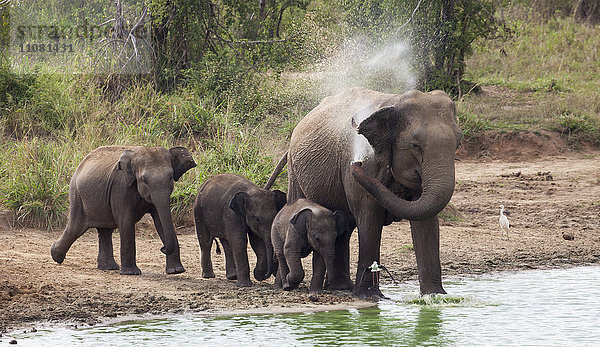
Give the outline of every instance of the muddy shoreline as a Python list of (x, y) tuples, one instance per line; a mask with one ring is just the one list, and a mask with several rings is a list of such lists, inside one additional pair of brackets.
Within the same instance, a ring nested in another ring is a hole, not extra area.
[[(137, 243), (138, 265), (142, 271), (142, 276), (120, 276), (117, 271), (101, 271), (96, 269), (97, 233), (91, 229), (73, 245), (62, 265), (53, 262), (49, 254), (50, 245), (60, 236), (60, 231), (50, 232), (4, 226), (0, 229), (0, 331), (6, 332), (46, 323), (75, 324), (95, 324), (139, 315), (220, 314), (267, 313), (341, 309), (374, 304), (351, 297), (348, 292), (324, 292), (315, 303), (309, 297), (310, 259), (305, 259), (306, 278), (297, 291), (285, 292), (272, 288), (273, 279), (254, 284), (251, 288), (237, 288), (234, 282), (225, 279), (223, 255), (212, 254), (216, 279), (201, 279), (199, 249), (193, 226), (178, 229), (182, 261), (188, 271), (178, 275), (165, 275), (164, 257), (159, 250), (161, 245), (155, 230), (143, 220), (138, 227)], [(567, 267), (600, 262), (600, 152), (587, 151), (542, 158), (526, 158), (521, 161), (485, 160), (464, 160), (457, 162), (455, 195), (441, 222), (441, 257), (444, 277), (450, 277), (499, 271)], [(398, 281), (415, 280), (417, 275), (408, 222), (404, 221), (385, 227), (382, 238), (381, 260)], [(510, 240), (501, 240), (498, 222), (499, 204), (504, 204), (511, 215)], [(352, 264), (356, 263), (357, 238), (354, 232), (351, 246)], [(574, 241), (566, 240), (561, 236), (565, 232), (574, 234)], [(114, 234), (115, 255), (118, 260), (118, 236)], [(390, 284), (391, 280), (384, 275), (381, 283)]]

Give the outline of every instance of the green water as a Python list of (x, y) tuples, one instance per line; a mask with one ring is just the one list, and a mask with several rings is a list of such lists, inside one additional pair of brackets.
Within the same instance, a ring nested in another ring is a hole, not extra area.
[(15, 337), (20, 346), (54, 345), (59, 342), (64, 345), (120, 346), (166, 345), (238, 346), (311, 345), (437, 346), (490, 345), (578, 346), (600, 345), (600, 266), (587, 266), (570, 269), (531, 271), (469, 277), (445, 281), (445, 288), (451, 295), (424, 298), (417, 295), (418, 287), (414, 282), (381, 289), (389, 299), (380, 301), (377, 308), (316, 313), (211, 317), (190, 315), (175, 318), (125, 322), (111, 325), (100, 325), (83, 329), (54, 328), (50, 329), (39, 328), (36, 333), (13, 333), (0, 339), (0, 345)]

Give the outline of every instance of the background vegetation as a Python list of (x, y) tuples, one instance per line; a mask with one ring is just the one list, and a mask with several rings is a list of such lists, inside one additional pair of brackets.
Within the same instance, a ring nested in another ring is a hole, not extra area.
[[(172, 197), (177, 224), (184, 219), (203, 180), (219, 172), (236, 172), (263, 185), (283, 150), (296, 123), (325, 96), (345, 86), (356, 84), (389, 92), (399, 92), (411, 88), (428, 89), (442, 88), (455, 97), (459, 109), (458, 119), (466, 137), (476, 137), (481, 131), (528, 131), (549, 130), (564, 133), (575, 147), (583, 142), (600, 145), (600, 80), (596, 77), (600, 67), (600, 35), (595, 8), (584, 0), (516, 0), (512, 1), (468, 0), (439, 1), (427, 0), (274, 0), (246, 1), (224, 0), (69, 1), (47, 0), (36, 13), (39, 22), (67, 21), (70, 26), (81, 20), (109, 22), (108, 45), (95, 45), (104, 49), (126, 47), (129, 52), (144, 45), (151, 48), (151, 69), (130, 73), (98, 73), (90, 63), (89, 71), (64, 71), (70, 60), (84, 58), (62, 55), (62, 70), (49, 63), (14, 65), (15, 54), (9, 54), (11, 8), (20, 2), (1, 1), (2, 26), (0, 36), (3, 52), (0, 73), (0, 205), (15, 211), (22, 224), (44, 228), (59, 228), (64, 224), (68, 207), (68, 182), (80, 160), (97, 146), (115, 144), (187, 146), (199, 164), (178, 182)], [(138, 22), (149, 34), (147, 42), (134, 43), (129, 29)], [(285, 189), (285, 176), (276, 183)], [(73, 10), (74, 16), (55, 15)]]

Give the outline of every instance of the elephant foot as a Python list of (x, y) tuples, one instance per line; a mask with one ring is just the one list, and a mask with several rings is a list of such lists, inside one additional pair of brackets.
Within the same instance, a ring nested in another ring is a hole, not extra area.
[(254, 271), (254, 278), (258, 281), (263, 281), (270, 277), (270, 274), (262, 274), (256, 271)]
[(309, 292), (309, 296), (310, 295), (322, 294), (323, 292), (324, 291), (320, 288), (310, 288)]
[(354, 284), (351, 279), (348, 277), (344, 279), (339, 281), (334, 281), (334, 283), (328, 284), (325, 285), (325, 289), (330, 290), (353, 290), (354, 286)]
[(205, 278), (215, 278), (215, 275), (213, 269), (205, 271), (203, 269), (202, 273), (202, 277)]
[(56, 250), (55, 245), (52, 245), (51, 250), (51, 254), (52, 258), (56, 263), (60, 264), (64, 261), (66, 254), (59, 252)]
[(285, 291), (289, 291), (294, 289), (298, 287), (299, 283), (290, 283), (288, 282), (283, 284), (283, 290)]
[(137, 266), (133, 266), (127, 267), (123, 266), (121, 269), (120, 274), (123, 275), (141, 275), (141, 271)]
[(101, 270), (105, 271), (112, 270), (119, 270), (120, 268), (120, 266), (113, 260), (111, 261), (98, 261), (98, 269)]
[(252, 286), (252, 282), (250, 280), (244, 281), (239, 281), (239, 279), (236, 283), (237, 286), (240, 287), (250, 287)]
[(433, 294), (447, 294), (446, 292), (441, 285), (437, 286), (421, 286), (420, 291), (422, 295)]
[(166, 273), (169, 274), (177, 274), (182, 273), (186, 271), (184, 267), (182, 265), (178, 265), (178, 266), (171, 267), (167, 267), (166, 269)]
[[(237, 274), (233, 273), (235, 274), (226, 274), (226, 278), (229, 280), (237, 280)], [(214, 273), (213, 276), (214, 278)]]
[(380, 290), (378, 286), (374, 286), (372, 287), (358, 287), (353, 291), (352, 295), (359, 298), (364, 299), (372, 299), (376, 300), (380, 299), (385, 298), (385, 297)]

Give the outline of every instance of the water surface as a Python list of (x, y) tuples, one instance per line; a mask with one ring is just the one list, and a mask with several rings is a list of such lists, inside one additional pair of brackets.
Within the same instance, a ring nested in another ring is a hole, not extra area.
[(569, 346), (596, 345), (600, 343), (600, 266), (586, 266), (571, 269), (537, 270), (468, 277), (445, 281), (445, 288), (450, 295), (423, 298), (418, 295), (418, 284), (414, 282), (381, 288), (389, 300), (381, 300), (378, 306), (369, 309), (297, 314), (230, 316), (211, 317), (195, 315), (174, 318), (124, 322), (74, 330), (68, 328), (40, 329), (35, 333), (12, 333), (9, 337), (17, 339), (20, 346), (55, 344), (59, 342), (66, 345), (123, 346), (163, 345), (167, 343), (179, 346), (192, 345), (252, 346), (281, 345), (462, 345), (504, 345)]

